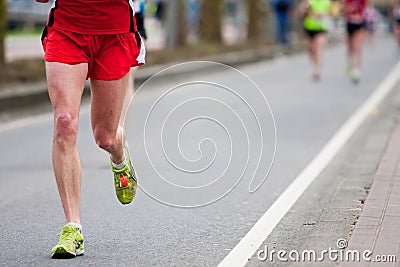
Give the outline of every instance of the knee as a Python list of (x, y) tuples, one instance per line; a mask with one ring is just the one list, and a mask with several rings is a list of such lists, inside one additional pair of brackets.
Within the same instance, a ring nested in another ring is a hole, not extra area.
[(57, 114), (55, 118), (55, 133), (54, 138), (56, 142), (61, 143), (69, 143), (74, 142), (76, 141), (77, 131), (78, 126), (77, 119), (74, 119), (72, 115), (68, 113), (60, 113), (62, 114)]

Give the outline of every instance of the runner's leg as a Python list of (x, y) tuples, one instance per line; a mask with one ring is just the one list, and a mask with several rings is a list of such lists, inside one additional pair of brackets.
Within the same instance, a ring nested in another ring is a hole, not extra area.
[(130, 75), (128, 83), (127, 91), (125, 96), (124, 103), (121, 116), (119, 123), (119, 125), (123, 126), (124, 122), (125, 116), (128, 110), (130, 102), (134, 94), (135, 90), (135, 80), (134, 82), (136, 71), (137, 71), (137, 67), (132, 67), (130, 71)]
[(46, 62), (46, 72), (50, 99), (53, 107), (54, 115), (54, 130), (52, 154), (53, 164), (57, 185), (67, 223), (72, 222), (80, 224), (80, 194), (82, 170), (76, 143), (78, 128), (78, 123), (80, 104), (87, 73), (88, 65), (85, 63), (74, 65), (68, 65), (60, 63), (50, 62)]
[(124, 103), (125, 96), (127, 89), (130, 72), (128, 72), (124, 77), (118, 80), (108, 81), (91, 79), (92, 103), (91, 106), (91, 116), (92, 128), (95, 140), (99, 147), (110, 153), (110, 158), (116, 165), (124, 161), (124, 148), (123, 144), (124, 138), (124, 133), (123, 128), (118, 126)]
[(319, 77), (321, 73), (321, 64), (322, 66), (321, 59), (322, 56), (321, 56), (323, 48), (325, 45), (327, 37), (325, 33), (320, 33), (315, 36), (313, 44), (314, 48), (313, 48), (315, 55), (315, 71), (314, 73)]
[(305, 41), (306, 46), (311, 63), (312, 67), (312, 74), (314, 78), (315, 61), (313, 47), (313, 38), (309, 37), (311, 36), (306, 36)]
[(366, 33), (367, 32), (363, 29), (362, 29), (355, 31), (352, 37), (352, 58), (353, 68), (359, 70), (361, 65), (362, 46)]
[(351, 62), (352, 54), (352, 35), (348, 33), (347, 34), (347, 39), (346, 37), (347, 45), (347, 52), (348, 58)]

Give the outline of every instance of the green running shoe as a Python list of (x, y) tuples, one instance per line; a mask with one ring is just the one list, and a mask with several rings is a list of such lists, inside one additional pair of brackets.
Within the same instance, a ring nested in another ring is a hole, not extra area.
[(112, 170), (114, 174), (114, 184), (118, 200), (123, 204), (127, 204), (131, 203), (136, 194), (137, 184), (137, 180), (136, 175), (132, 166), (130, 154), (128, 145), (125, 142), (125, 148), (127, 160), (127, 164), (120, 170), (116, 169), (111, 162)]
[(57, 245), (52, 249), (52, 258), (58, 259), (62, 259), (73, 258), (84, 254), (84, 239), (82, 235), (77, 227), (69, 224), (66, 224), (63, 228), (59, 235), (59, 241)]

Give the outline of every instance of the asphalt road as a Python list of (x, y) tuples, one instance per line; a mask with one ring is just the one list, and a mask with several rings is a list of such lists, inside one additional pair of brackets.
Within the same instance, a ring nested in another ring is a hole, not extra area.
[[(1, 266), (152, 266), (216, 266), (230, 251), (325, 144), (351, 114), (365, 101), (398, 61), (399, 52), (394, 41), (386, 36), (379, 36), (373, 43), (365, 46), (362, 81), (354, 86), (344, 74), (345, 50), (343, 46), (326, 49), (322, 79), (318, 84), (311, 81), (307, 56), (303, 54), (244, 66), (240, 68), (259, 88), (269, 102), (276, 125), (276, 155), (272, 169), (262, 186), (253, 195), (247, 192), (254, 172), (253, 186), (261, 183), (274, 156), (275, 132), (272, 117), (262, 96), (253, 83), (236, 71), (215, 65), (191, 75), (155, 78), (138, 91), (127, 118), (128, 139), (133, 152), (134, 164), (142, 186), (133, 204), (125, 207), (117, 203), (106, 153), (96, 147), (91, 134), (88, 107), (83, 106), (78, 141), (83, 168), (82, 201), (82, 221), (85, 240), (85, 256), (70, 260), (51, 260), (50, 249), (57, 241), (57, 234), (65, 223), (51, 166), (51, 145), (52, 123), (50, 114), (12, 124), (0, 126), (1, 167), (0, 178)], [(281, 234), (291, 236), (296, 229), (286, 228)]]

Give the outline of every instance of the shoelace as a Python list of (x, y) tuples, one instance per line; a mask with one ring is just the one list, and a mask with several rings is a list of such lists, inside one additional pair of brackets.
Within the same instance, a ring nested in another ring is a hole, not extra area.
[(59, 233), (60, 239), (60, 244), (67, 244), (74, 241), (75, 236), (75, 232), (76, 230), (72, 227), (64, 227), (62, 231), (62, 232)]
[(120, 176), (126, 174), (128, 178), (129, 176), (130, 178), (130, 174), (128, 165), (129, 164), (125, 165), (125, 167), (120, 170), (114, 169), (113, 170), (114, 174), (114, 178), (116, 182), (118, 182), (120, 178)]

